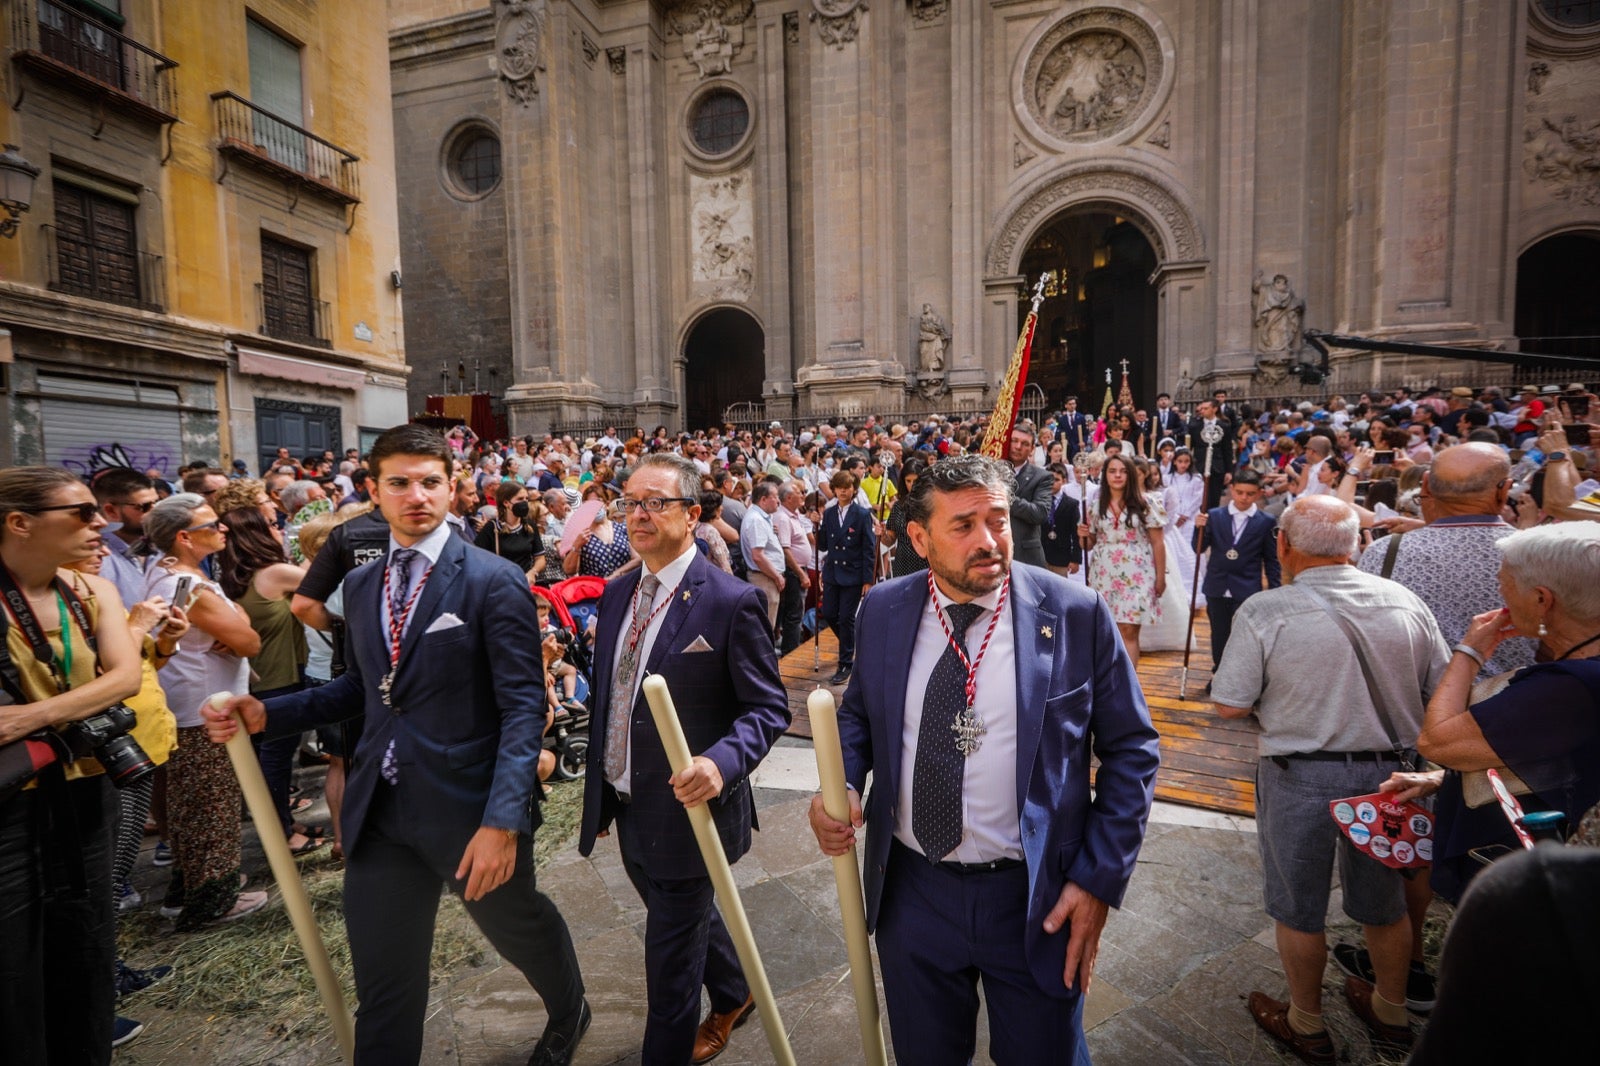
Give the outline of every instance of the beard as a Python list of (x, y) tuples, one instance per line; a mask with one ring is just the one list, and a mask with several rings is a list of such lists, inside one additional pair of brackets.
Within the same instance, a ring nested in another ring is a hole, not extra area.
[[(936, 553), (928, 557), (930, 569), (949, 591), (972, 597), (983, 596), (999, 588), (1007, 576), (1011, 562), (1009, 547), (1004, 551), (979, 552), (968, 556), (959, 568), (955, 567)], [(972, 567), (991, 561), (1000, 562), (1000, 568), (992, 574), (972, 572)]]

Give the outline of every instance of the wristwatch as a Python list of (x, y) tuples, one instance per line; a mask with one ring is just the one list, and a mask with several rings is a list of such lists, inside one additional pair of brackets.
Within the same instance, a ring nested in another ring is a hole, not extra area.
[(1557, 450), (1547, 454), (1545, 460), (1546, 463), (1566, 461), (1569, 457), (1567, 452), (1562, 450)]

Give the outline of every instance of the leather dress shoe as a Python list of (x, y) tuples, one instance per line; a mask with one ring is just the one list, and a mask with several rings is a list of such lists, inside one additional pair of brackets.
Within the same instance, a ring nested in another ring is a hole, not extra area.
[(528, 1066), (569, 1066), (578, 1045), (592, 1022), (592, 1011), (585, 998), (581, 1003), (576, 1025), (563, 1032), (548, 1024), (528, 1062)]
[(746, 1022), (755, 1009), (752, 995), (747, 995), (746, 1001), (732, 1011), (720, 1014), (713, 1012), (702, 1022), (697, 1032), (691, 1062), (696, 1066), (708, 1062), (725, 1050), (732, 1031)]
[(852, 667), (840, 667), (832, 676), (828, 683), (832, 685), (839, 685), (848, 681), (852, 671)]

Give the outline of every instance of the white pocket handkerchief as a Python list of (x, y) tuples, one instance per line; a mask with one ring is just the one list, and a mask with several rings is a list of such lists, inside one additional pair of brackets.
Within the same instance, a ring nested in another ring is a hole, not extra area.
[(703, 635), (697, 637), (694, 641), (684, 649), (684, 653), (696, 653), (709, 652), (714, 651), (712, 647), (706, 640)]
[(425, 634), (430, 634), (462, 626), (465, 624), (461, 619), (452, 613), (446, 612), (436, 618), (432, 624), (425, 630)]

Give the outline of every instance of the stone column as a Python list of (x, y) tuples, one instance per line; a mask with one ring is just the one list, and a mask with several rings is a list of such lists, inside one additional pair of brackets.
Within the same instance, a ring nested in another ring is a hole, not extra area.
[(983, 278), (984, 295), (982, 328), (977, 340), (978, 354), (959, 376), (955, 373), (950, 375), (951, 397), (956, 408), (987, 410), (993, 406), (995, 397), (989, 386), (997, 386), (1003, 378), (1018, 336), (1018, 301), (1026, 280), (1021, 274)]
[(1219, 42), (1216, 63), (1217, 164), (1216, 313), (1215, 354), (1212, 370), (1227, 379), (1229, 370), (1246, 377), (1253, 369), (1251, 333), (1252, 312), (1250, 287), (1255, 249), (1256, 145), (1258, 136), (1276, 138), (1282, 132), (1258, 130), (1257, 101), (1257, 62), (1258, 0), (1219, 0), (1214, 37)]
[(791, 321), (787, 110), (788, 104), (783, 16), (779, 12), (760, 19), (756, 29), (759, 69), (759, 90), (757, 96), (762, 105), (758, 120), (757, 172), (759, 176), (756, 193), (760, 208), (757, 214), (758, 282), (759, 302), (764, 312), (765, 376), (763, 391), (769, 417), (785, 417), (793, 412), (795, 397)]

